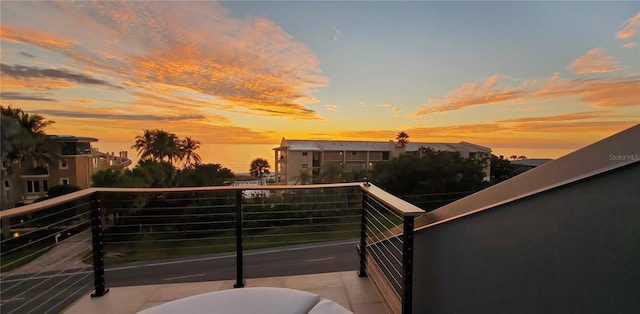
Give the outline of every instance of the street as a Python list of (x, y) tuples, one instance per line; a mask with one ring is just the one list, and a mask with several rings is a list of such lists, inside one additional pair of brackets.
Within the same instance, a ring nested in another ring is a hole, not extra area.
[[(251, 278), (296, 275), (304, 274), (356, 270), (359, 264), (355, 246), (356, 240), (331, 242), (247, 251), (244, 252), (244, 276), (247, 281)], [(1, 284), (2, 294), (0, 298), (0, 313), (59, 313), (82, 296), (93, 290), (93, 272), (91, 267), (65, 272), (40, 274), (34, 277), (28, 274), (3, 278)], [(107, 267), (105, 277), (107, 287), (129, 286), (204, 281), (229, 280), (236, 279), (236, 266), (235, 252), (230, 253), (148, 262), (139, 262), (111, 267)]]

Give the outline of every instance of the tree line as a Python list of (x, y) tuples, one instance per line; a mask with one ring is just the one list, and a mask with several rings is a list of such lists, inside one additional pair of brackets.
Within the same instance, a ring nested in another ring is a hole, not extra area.
[[(365, 178), (393, 194), (402, 196), (477, 191), (491, 184), (502, 181), (523, 171), (502, 156), (492, 155), (490, 160), (478, 160), (462, 158), (458, 152), (443, 152), (422, 148), (416, 153), (406, 153), (387, 161), (378, 163), (370, 170), (357, 170), (345, 171), (344, 167), (337, 163), (324, 163), (318, 174), (312, 175), (306, 170), (301, 170), (297, 177), (298, 184), (307, 184), (312, 182), (331, 183), (361, 181)], [(234, 172), (220, 164), (212, 163), (203, 164), (200, 156), (197, 152), (201, 143), (191, 137), (180, 138), (176, 134), (159, 129), (143, 129), (141, 135), (137, 135), (131, 148), (136, 150), (140, 159), (133, 169), (108, 169), (99, 171), (93, 175), (93, 186), (106, 187), (161, 187), (222, 185), (234, 179)], [(46, 137), (45, 128), (55, 122), (35, 114), (30, 114), (20, 109), (0, 107), (2, 114), (2, 160), (9, 164), (15, 161), (22, 163), (31, 162), (53, 165), (60, 159), (60, 144)], [(249, 173), (263, 184), (265, 175), (269, 174), (270, 165), (266, 159), (256, 158), (249, 166)], [(484, 182), (484, 171), (487, 162), (491, 163), (492, 182)], [(403, 131), (396, 136), (399, 145), (406, 145), (409, 141), (409, 135)], [(15, 178), (18, 174), (17, 169), (10, 167), (4, 171), (7, 176)]]

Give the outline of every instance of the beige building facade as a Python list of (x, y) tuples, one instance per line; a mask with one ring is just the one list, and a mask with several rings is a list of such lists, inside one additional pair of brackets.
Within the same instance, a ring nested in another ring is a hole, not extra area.
[(72, 184), (84, 189), (92, 186), (92, 175), (101, 170), (110, 168), (121, 169), (131, 164), (126, 151), (120, 152), (118, 156), (113, 153), (102, 153), (91, 147), (91, 143), (97, 142), (98, 139), (87, 137), (49, 135), (50, 139), (60, 142), (61, 146), (61, 156), (57, 163), (53, 165), (26, 164), (2, 162), (2, 167), (3, 209), (30, 203), (39, 198), (46, 196), (50, 187), (58, 185)]
[[(421, 147), (429, 148), (438, 151), (444, 151), (459, 152), (462, 157), (482, 160), (486, 159), (490, 161), (491, 149), (486, 147), (465, 142), (455, 143), (407, 143), (403, 145), (392, 141), (338, 141), (316, 140), (290, 140), (283, 138), (279, 147), (274, 148), (275, 168), (275, 174), (276, 182), (280, 184), (296, 184), (300, 182), (301, 172), (307, 172), (313, 179), (313, 183), (318, 183), (316, 178), (320, 175), (322, 167), (328, 163), (336, 163), (341, 166), (342, 171), (346, 173), (357, 171), (371, 171), (377, 163), (389, 160), (404, 153), (418, 152)], [(487, 165), (485, 169), (485, 177), (487, 181), (490, 174), (490, 166), (487, 160)]]

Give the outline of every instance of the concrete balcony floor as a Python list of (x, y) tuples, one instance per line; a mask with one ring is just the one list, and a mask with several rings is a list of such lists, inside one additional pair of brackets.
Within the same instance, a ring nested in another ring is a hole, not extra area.
[[(356, 313), (370, 314), (389, 313), (385, 304), (381, 299), (376, 289), (368, 278), (359, 278), (356, 271), (324, 273), (278, 277), (252, 278), (246, 279), (246, 287), (276, 287), (287, 288), (310, 292), (329, 299)], [(154, 285), (119, 287), (112, 287), (106, 295), (98, 298), (91, 298), (89, 294), (85, 295), (67, 309), (64, 313), (73, 314), (85, 314), (89, 313), (108, 314), (122, 314), (133, 313), (171, 301), (199, 294), (233, 288), (235, 280), (226, 280), (222, 281), (215, 281)]]

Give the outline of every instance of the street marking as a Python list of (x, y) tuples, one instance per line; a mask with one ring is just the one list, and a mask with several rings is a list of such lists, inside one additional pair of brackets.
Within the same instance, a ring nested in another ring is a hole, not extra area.
[(308, 260), (302, 261), (305, 262), (314, 262), (325, 261), (335, 259), (335, 257), (328, 257), (326, 258), (321, 258)]
[(15, 298), (11, 298), (3, 300), (0, 304), (4, 304), (12, 301), (24, 300), (26, 298), (22, 297), (13, 297)]
[(175, 277), (168, 278), (164, 278), (163, 281), (169, 281), (173, 280), (189, 278), (200, 277), (205, 276), (205, 274), (198, 274), (194, 275), (190, 275)]
[[(128, 269), (132, 269), (146, 267), (159, 266), (185, 263), (192, 262), (204, 261), (221, 259), (230, 258), (235, 258), (236, 254), (228, 255), (209, 257), (191, 259), (181, 260), (166, 262), (160, 262), (137, 265), (125, 266), (109, 268), (105, 269), (105, 271), (114, 271)], [(289, 251), (295, 251), (326, 247), (355, 244), (360, 243), (357, 241), (346, 241), (344, 242), (315, 245), (282, 249), (274, 249), (265, 251), (257, 252), (245, 252), (243, 256), (250, 256), (284, 252)]]
[[(230, 258), (235, 258), (236, 254), (231, 255), (226, 255), (209, 257), (180, 260), (165, 262), (160, 262), (127, 266), (122, 266), (110, 268), (106, 268), (105, 271), (106, 272), (130, 269), (177, 264), (181, 264), (185, 263)], [(350, 241), (348, 240), (343, 242), (314, 245), (305, 245), (298, 247), (279, 249), (274, 249), (263, 251), (244, 253), (244, 256), (248, 256), (268, 254), (292, 251), (297, 251), (317, 248), (356, 244), (360, 241)], [(5, 283), (20, 282), (30, 280), (36, 280), (55, 277), (66, 276), (71, 276), (75, 275), (93, 273), (90, 269), (85, 271), (79, 271), (71, 273), (66, 273), (50, 275), (37, 276), (33, 276), (26, 278), (2, 280)]]

